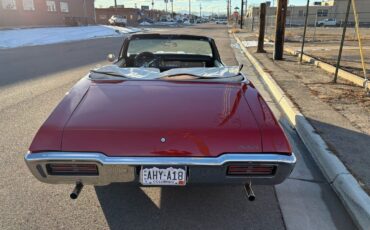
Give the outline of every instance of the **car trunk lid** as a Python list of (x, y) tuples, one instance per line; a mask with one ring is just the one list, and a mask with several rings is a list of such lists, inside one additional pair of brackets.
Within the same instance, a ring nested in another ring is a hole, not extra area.
[(243, 95), (248, 88), (247, 84), (208, 83), (170, 82), (164, 81), (125, 81), (118, 83), (99, 83), (93, 84), (70, 118), (63, 131), (62, 151), (86, 151), (101, 152), (109, 156), (190, 156), (194, 157), (217, 156), (227, 152), (252, 152), (257, 153), (262, 151), (260, 130)]

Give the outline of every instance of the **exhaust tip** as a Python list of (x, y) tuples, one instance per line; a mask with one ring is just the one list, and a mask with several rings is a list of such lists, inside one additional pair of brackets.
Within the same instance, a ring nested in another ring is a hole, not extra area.
[(253, 201), (257, 198), (256, 197), (253, 191), (252, 187), (251, 182), (249, 183), (244, 186), (246, 194), (247, 197), (249, 201)]
[(75, 193), (71, 193), (70, 196), (71, 199), (77, 199), (78, 197), (79, 196)]
[(255, 196), (253, 195), (252, 195), (248, 197), (249, 202), (250, 201), (254, 201), (255, 200)]
[(84, 185), (80, 182), (77, 182), (74, 189), (70, 195), (70, 198), (74, 200), (75, 199), (77, 199)]

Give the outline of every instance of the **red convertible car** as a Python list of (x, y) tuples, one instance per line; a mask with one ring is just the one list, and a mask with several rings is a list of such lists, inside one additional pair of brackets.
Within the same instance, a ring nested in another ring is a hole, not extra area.
[(182, 186), (194, 184), (244, 184), (250, 201), (254, 199), (252, 184), (272, 185), (280, 183), (289, 176), (295, 164), (296, 160), (285, 135), (268, 106), (251, 82), (240, 71), (242, 67), (228, 67), (223, 65), (214, 40), (208, 37), (184, 35), (138, 34), (125, 38), (119, 55), (112, 65), (92, 70), (71, 89), (38, 131), (25, 157), (26, 162), (30, 170), (37, 179), (43, 182), (55, 184), (76, 184), (70, 198), (77, 198), (84, 184), (97, 185), (106, 185), (117, 182), (135, 182), (145, 186)]

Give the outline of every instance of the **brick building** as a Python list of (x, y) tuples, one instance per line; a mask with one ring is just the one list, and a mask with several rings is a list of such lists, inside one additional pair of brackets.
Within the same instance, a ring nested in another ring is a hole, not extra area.
[(0, 27), (38, 26), (50, 26), (70, 24), (70, 25), (91, 24), (95, 24), (94, 0), (0, 0)]
[[(314, 25), (318, 21), (325, 19), (335, 19), (340, 24), (344, 22), (345, 18), (345, 14), (348, 1), (346, 0), (323, 0), (317, 5), (309, 5), (308, 25)], [(305, 19), (306, 5), (299, 6), (289, 5), (287, 9), (287, 17), (286, 21), (289, 26), (289, 24), (296, 25), (304, 25)], [(370, 4), (369, 0), (356, 0), (356, 4), (359, 15), (359, 21), (360, 25), (369, 26), (370, 24)], [(271, 26), (274, 22), (276, 13), (276, 7), (267, 7), (266, 11), (267, 21)], [(259, 7), (250, 7), (247, 12), (247, 18), (254, 18), (258, 21), (259, 13)], [(349, 15), (349, 24), (354, 24), (354, 16), (352, 8)]]

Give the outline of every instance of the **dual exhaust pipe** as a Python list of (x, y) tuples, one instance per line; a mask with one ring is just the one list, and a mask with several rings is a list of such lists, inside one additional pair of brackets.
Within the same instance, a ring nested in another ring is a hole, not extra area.
[[(70, 198), (73, 199), (77, 199), (84, 186), (83, 183), (79, 182), (77, 182), (71, 194), (70, 193)], [(249, 201), (254, 201), (255, 199), (256, 198), (252, 188), (251, 182), (247, 184), (246, 183), (244, 187), (246, 192), (247, 197)]]

